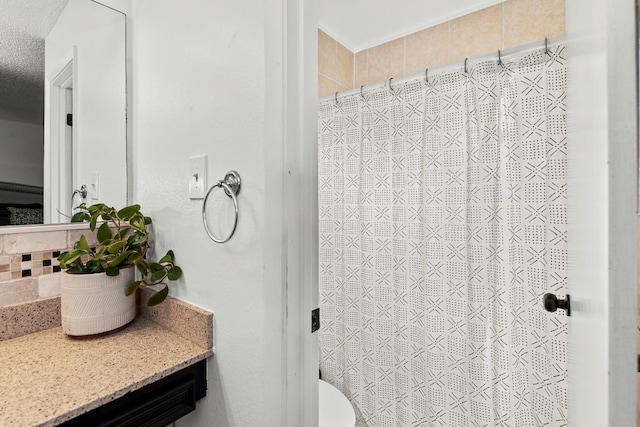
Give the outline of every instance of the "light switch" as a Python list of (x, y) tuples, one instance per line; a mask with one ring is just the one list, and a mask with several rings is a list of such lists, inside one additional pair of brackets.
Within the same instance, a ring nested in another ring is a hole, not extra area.
[(207, 155), (201, 155), (201, 156), (190, 157), (189, 178), (189, 198), (195, 200), (200, 199), (204, 199), (205, 193), (207, 189)]
[(91, 182), (89, 192), (90, 195), (92, 200), (98, 200), (100, 196), (99, 193), (99, 172), (95, 172), (91, 173)]

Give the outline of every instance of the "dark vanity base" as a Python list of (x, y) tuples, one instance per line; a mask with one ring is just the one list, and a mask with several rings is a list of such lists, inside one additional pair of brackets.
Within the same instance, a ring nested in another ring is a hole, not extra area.
[(127, 394), (111, 402), (66, 422), (60, 425), (67, 427), (93, 426), (98, 427), (164, 427), (196, 409), (196, 402), (206, 395), (207, 390), (206, 371), (206, 359), (196, 363), (142, 388)]

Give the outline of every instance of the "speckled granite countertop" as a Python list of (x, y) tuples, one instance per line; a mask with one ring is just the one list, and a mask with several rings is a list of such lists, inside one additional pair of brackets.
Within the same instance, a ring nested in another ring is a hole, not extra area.
[(0, 341), (0, 426), (53, 426), (98, 407), (127, 393), (142, 387), (212, 355), (212, 314), (194, 307), (198, 324), (181, 324), (182, 328), (190, 329), (206, 327), (204, 343), (180, 333), (180, 328), (169, 328), (161, 323), (163, 318), (171, 318), (182, 311), (192, 312), (188, 304), (175, 300), (161, 308), (167, 313), (146, 313), (137, 317), (132, 324), (122, 330), (96, 338), (86, 339), (71, 338), (63, 334), (60, 326)]

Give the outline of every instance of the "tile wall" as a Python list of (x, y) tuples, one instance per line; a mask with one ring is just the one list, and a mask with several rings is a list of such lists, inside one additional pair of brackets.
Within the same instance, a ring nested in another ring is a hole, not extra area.
[(55, 229), (39, 226), (37, 232), (21, 232), (17, 230), (6, 232), (4, 229), (0, 235), (0, 307), (46, 298), (59, 294), (59, 273), (60, 269), (57, 257), (60, 253), (73, 246), (74, 242), (78, 240), (81, 234), (85, 234), (90, 245), (96, 245), (94, 234), (85, 229), (76, 227), (68, 230)]
[(59, 249), (58, 251), (38, 251), (31, 253), (12, 255), (0, 255), (0, 281), (28, 277), (33, 277), (45, 274), (49, 274), (60, 271), (60, 267), (56, 258), (60, 253)]
[(508, 0), (501, 3), (406, 36), (359, 52), (353, 53), (319, 29), (318, 35), (319, 47), (319, 96), (325, 96), (351, 89), (384, 81), (392, 77), (399, 77), (452, 63), (529, 43), (565, 34), (565, 0)]

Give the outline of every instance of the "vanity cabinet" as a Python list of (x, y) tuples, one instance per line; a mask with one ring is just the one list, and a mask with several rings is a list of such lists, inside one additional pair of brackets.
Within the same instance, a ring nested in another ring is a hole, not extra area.
[[(129, 326), (116, 332), (85, 339), (78, 339), (66, 336), (60, 326), (60, 297), (0, 308), (0, 422), (0, 426), (22, 427), (43, 426), (153, 426), (164, 427), (196, 409), (196, 402), (207, 394), (207, 359), (213, 356), (213, 314), (169, 296), (161, 306), (141, 308), (141, 313)], [(46, 326), (34, 331), (32, 325)], [(3, 318), (12, 320), (3, 324)]]
[(66, 422), (60, 425), (67, 427), (84, 427), (88, 426), (101, 427), (165, 427), (187, 414), (195, 410), (197, 401), (206, 396), (207, 389), (206, 374), (206, 360), (196, 363), (157, 381), (125, 395), (115, 400)]

